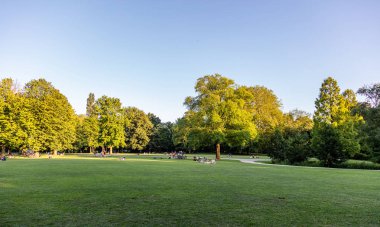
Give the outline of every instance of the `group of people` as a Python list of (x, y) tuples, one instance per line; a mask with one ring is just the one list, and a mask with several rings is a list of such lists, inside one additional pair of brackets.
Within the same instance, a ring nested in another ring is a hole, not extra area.
[(179, 151), (179, 152), (174, 151), (169, 154), (169, 159), (185, 159), (187, 158), (184, 152), (183, 151)]

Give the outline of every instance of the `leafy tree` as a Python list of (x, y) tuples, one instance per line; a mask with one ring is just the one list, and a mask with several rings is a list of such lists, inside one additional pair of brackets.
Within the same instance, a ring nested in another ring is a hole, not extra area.
[(263, 148), (271, 159), (275, 161), (285, 161), (286, 157), (285, 153), (288, 149), (287, 145), (286, 140), (284, 137), (284, 133), (280, 127), (278, 127), (271, 133), (267, 134), (268, 140), (265, 141), (267, 142), (262, 144)]
[(21, 100), (14, 81), (10, 78), (6, 78), (1, 80), (0, 85), (0, 140), (1, 150), (2, 154), (5, 154), (6, 147), (10, 148), (19, 146), (21, 142), (19, 137), (22, 132), (17, 118), (20, 112)]
[(152, 123), (154, 128), (158, 127), (161, 123), (162, 123), (160, 118), (152, 113), (148, 113), (148, 117), (151, 122)]
[(73, 109), (64, 95), (63, 95), (47, 81), (43, 79), (39, 79), (37, 80), (33, 80), (26, 84), (24, 88), (24, 95), (29, 101), (29, 106), (27, 107), (33, 116), (35, 121), (34, 124), (36, 128), (33, 138), (33, 149), (37, 151), (44, 150), (51, 150), (56, 154), (58, 150), (71, 149), (75, 139), (76, 116)]
[[(110, 154), (112, 154), (113, 147), (120, 147), (125, 146), (124, 135), (124, 122), (122, 114), (121, 103), (118, 98), (113, 98), (105, 96), (100, 97), (102, 98), (97, 99), (95, 106), (95, 112), (98, 117), (99, 127), (99, 145), (101, 145), (104, 152), (104, 147), (110, 148), (109, 149)], [(91, 124), (94, 122), (87, 122), (92, 126), (89, 126), (89, 130), (95, 129), (95, 124)]]
[(360, 150), (360, 145), (358, 139), (358, 133), (357, 126), (362, 117), (352, 114), (352, 110), (355, 105), (356, 99), (353, 92), (349, 90), (346, 91), (342, 94), (340, 94), (340, 89), (337, 83), (333, 78), (329, 77), (322, 84), (319, 96), (315, 103), (316, 105), (316, 110), (314, 114), (314, 121), (312, 145), (316, 155), (324, 165), (329, 166), (335, 165), (346, 160), (347, 158), (351, 157)]
[(186, 150), (190, 151), (190, 144), (188, 140), (190, 129), (191, 131), (191, 123), (189, 118), (187, 117), (183, 117), (178, 119), (177, 119), (172, 128), (172, 140), (175, 147), (179, 150)]
[(267, 152), (269, 156), (273, 159), (277, 161), (283, 161), (287, 162), (291, 164), (300, 163), (307, 160), (307, 159), (311, 154), (311, 136), (310, 136), (313, 125), (313, 123), (309, 116), (306, 112), (298, 110), (294, 110), (284, 115), (284, 121), (282, 126), (276, 128), (274, 132), (267, 132), (267, 137), (262, 145)]
[(245, 147), (256, 137), (257, 133), (256, 128), (253, 122), (253, 117), (248, 108), (247, 101), (244, 97), (240, 95), (236, 85), (233, 80), (229, 79), (218, 74), (213, 75), (208, 75), (198, 79), (195, 88), (198, 96), (192, 97), (186, 97), (185, 104), (188, 109), (184, 117), (186, 121), (190, 122), (189, 127), (187, 137), (188, 143), (195, 148), (207, 144), (216, 146), (216, 159), (220, 159), (220, 144), (225, 144), (230, 147)]
[(265, 87), (261, 86), (247, 87), (243, 86), (238, 89), (240, 94), (244, 94), (243, 90), (246, 90), (249, 94), (243, 95), (247, 105), (248, 109), (252, 114), (254, 123), (256, 126), (259, 133), (270, 131), (274, 129), (282, 123), (283, 118), (283, 114), (281, 110), (281, 103), (278, 98), (273, 92), (273, 91)]
[(370, 86), (364, 86), (358, 90), (358, 94), (365, 96), (367, 102), (361, 103), (358, 104), (356, 110), (364, 117), (365, 123), (361, 126), (360, 130), (361, 144), (361, 155), (364, 158), (370, 158), (372, 157), (375, 161), (380, 163), (380, 84), (375, 84)]
[(91, 117), (79, 116), (79, 119), (77, 127), (77, 144), (78, 148), (82, 148), (84, 147), (88, 148), (90, 153), (91, 153), (95, 152), (95, 148), (99, 145), (98, 141), (99, 137), (99, 126), (98, 121), (96, 117)]
[(174, 150), (173, 135), (173, 123), (169, 122), (165, 122), (167, 123), (161, 123), (157, 126), (153, 132), (149, 142), (148, 147), (150, 151), (159, 152), (170, 151)]
[(365, 96), (367, 101), (372, 107), (376, 108), (380, 106), (380, 83), (376, 83), (378, 84), (368, 85), (364, 86), (357, 91), (358, 94), (363, 95)]
[(153, 126), (151, 133), (149, 142), (146, 148), (150, 150), (148, 151), (158, 152), (169, 151), (174, 150), (173, 135), (173, 124), (170, 122), (162, 123), (160, 118), (155, 115), (151, 113), (148, 113), (149, 120), (152, 122)]
[(92, 93), (90, 93), (88, 98), (87, 99), (86, 112), (86, 116), (91, 117), (95, 114), (95, 95)]
[(148, 115), (143, 112), (143, 111), (138, 109), (134, 107), (123, 108), (123, 112), (125, 120), (125, 141), (127, 149), (138, 150), (142, 150), (146, 147), (149, 142), (151, 133), (152, 133), (153, 125), (149, 119)]
[(296, 109), (294, 110), (293, 110), (288, 113), (284, 114), (283, 120), (284, 119), (283, 123), (283, 127), (295, 129), (302, 129), (302, 130), (310, 132), (312, 130), (313, 126), (313, 121), (310, 116), (310, 114), (306, 112), (301, 110)]

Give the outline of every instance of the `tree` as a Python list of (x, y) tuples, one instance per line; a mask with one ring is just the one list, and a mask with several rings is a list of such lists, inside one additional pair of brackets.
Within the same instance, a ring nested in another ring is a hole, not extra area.
[(187, 150), (189, 151), (191, 149), (189, 141), (188, 142), (189, 133), (191, 129), (191, 124), (190, 119), (184, 116), (184, 117), (177, 119), (172, 128), (172, 140), (175, 147), (179, 150)]
[(26, 84), (24, 88), (24, 95), (29, 101), (28, 109), (34, 118), (34, 124), (36, 129), (32, 139), (33, 141), (33, 149), (37, 151), (44, 150), (52, 150), (56, 156), (58, 150), (72, 149), (75, 138), (76, 116), (73, 109), (65, 96), (62, 94), (48, 82), (42, 78), (37, 80), (33, 80)]
[(276, 128), (274, 132), (270, 132), (266, 134), (268, 137), (262, 140), (266, 142), (262, 144), (267, 152), (269, 156), (273, 159), (277, 161), (283, 161), (287, 162), (291, 164), (300, 163), (306, 161), (311, 154), (311, 132), (313, 125), (313, 123), (309, 116), (306, 112), (298, 110), (294, 110), (284, 115), (284, 120), (282, 125)]
[(149, 142), (148, 147), (150, 151), (159, 152), (170, 151), (174, 150), (173, 135), (173, 125), (170, 121), (165, 123), (161, 123), (155, 128), (154, 129)]
[(367, 101), (372, 107), (376, 108), (380, 106), (380, 83), (376, 83), (378, 84), (368, 85), (366, 85), (361, 88), (357, 91), (358, 94), (363, 95), (365, 96)]
[(146, 115), (143, 111), (138, 109), (134, 107), (123, 108), (123, 113), (125, 121), (125, 128), (124, 126), (125, 134), (125, 143), (127, 149), (137, 150), (141, 151), (146, 147), (149, 142), (151, 133), (152, 133), (153, 125), (149, 119), (148, 115)]
[(364, 86), (358, 90), (358, 94), (362, 95), (366, 97), (366, 102), (360, 103), (357, 106), (356, 111), (364, 117), (365, 123), (361, 126), (360, 130), (361, 144), (361, 155), (364, 158), (372, 158), (376, 162), (380, 163), (380, 84), (375, 84), (370, 86)]
[(225, 144), (230, 147), (245, 147), (256, 137), (257, 133), (256, 128), (253, 122), (253, 117), (248, 108), (247, 101), (240, 95), (236, 85), (233, 80), (229, 79), (218, 74), (213, 75), (208, 75), (198, 79), (195, 88), (198, 96), (192, 97), (186, 97), (185, 104), (188, 110), (185, 114), (184, 118), (191, 123), (187, 125), (189, 128), (187, 136), (187, 140), (192, 146), (197, 147), (207, 144), (216, 146), (216, 159), (220, 160), (220, 145)]
[[(113, 98), (105, 96), (100, 97), (102, 98), (97, 99), (95, 106), (95, 112), (98, 117), (99, 127), (99, 143), (102, 147), (104, 152), (104, 147), (110, 148), (108, 149), (111, 155), (113, 147), (121, 147), (125, 145), (124, 136), (124, 122), (122, 114), (121, 103), (118, 98)], [(89, 127), (95, 126), (91, 124), (93, 126)]]
[(92, 93), (90, 93), (88, 98), (87, 99), (86, 112), (86, 116), (88, 117), (92, 117), (95, 113), (95, 95)]
[(154, 128), (158, 127), (161, 123), (162, 123), (160, 118), (152, 113), (148, 113), (148, 117), (152, 124), (153, 124)]
[(99, 137), (99, 128), (98, 119), (95, 117), (93, 117), (79, 116), (79, 119), (77, 127), (77, 143), (79, 148), (87, 147), (88, 148), (90, 153), (91, 153), (95, 152), (95, 148), (100, 145), (98, 141)]
[(348, 89), (342, 94), (340, 94), (340, 89), (337, 83), (338, 82), (329, 76), (322, 84), (319, 96), (315, 102), (316, 108), (314, 115), (314, 121), (312, 145), (316, 155), (325, 166), (332, 166), (340, 163), (351, 157), (360, 150), (360, 146), (358, 138), (358, 132), (357, 127), (361, 119), (361, 117), (352, 113), (356, 100), (354, 93)]
[(240, 94), (244, 94), (241, 90), (245, 90), (251, 94), (244, 95), (248, 109), (253, 114), (253, 120), (256, 126), (259, 133), (273, 130), (282, 123), (283, 114), (281, 110), (281, 103), (278, 98), (273, 92), (273, 91), (265, 87), (261, 86), (247, 87), (243, 86), (238, 89)]
[(22, 142), (19, 137), (23, 132), (21, 129), (19, 120), (18, 116), (20, 116), (21, 109), (20, 108), (22, 105), (21, 101), (21, 97), (18, 91), (14, 82), (11, 78), (6, 78), (1, 80), (0, 85), (0, 138), (1, 152), (4, 156), (6, 148), (10, 148), (19, 146)]

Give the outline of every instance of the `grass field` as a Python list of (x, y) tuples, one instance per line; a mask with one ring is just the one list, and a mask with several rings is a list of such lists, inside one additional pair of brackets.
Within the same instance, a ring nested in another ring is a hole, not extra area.
[(308, 226), (380, 226), (380, 171), (273, 166), (268, 165), (246, 164), (230, 160), (223, 160), (212, 166), (187, 160), (154, 159), (150, 156), (139, 157), (135, 156), (127, 156), (127, 160), (122, 161), (117, 158), (99, 158), (67, 156), (57, 159), (13, 159), (0, 163), (0, 226), (12, 226), (16, 225), (29, 226), (61, 225), (76, 226), (143, 225), (210, 226), (246, 226), (250, 225), (291, 226), (297, 225)]

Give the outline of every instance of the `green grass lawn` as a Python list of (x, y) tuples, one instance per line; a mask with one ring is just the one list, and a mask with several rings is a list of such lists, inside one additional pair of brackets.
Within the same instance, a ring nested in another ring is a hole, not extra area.
[(30, 226), (63, 225), (75, 226), (140, 225), (219, 226), (261, 225), (290, 226), (297, 225), (312, 226), (380, 226), (380, 171), (273, 166), (269, 165), (244, 164), (237, 161), (223, 160), (212, 166), (187, 160), (154, 159), (150, 156), (143, 157), (127, 156), (127, 160), (122, 161), (117, 158), (99, 158), (67, 156), (57, 159), (13, 159), (0, 163), (0, 226)]

